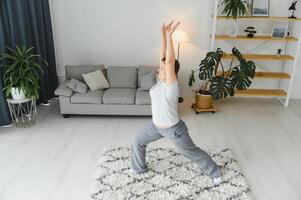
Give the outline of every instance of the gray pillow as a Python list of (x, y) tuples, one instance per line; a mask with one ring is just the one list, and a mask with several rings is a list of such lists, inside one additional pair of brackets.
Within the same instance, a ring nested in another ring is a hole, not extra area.
[(123, 66), (111, 66), (107, 67), (107, 75), (108, 81), (110, 85), (110, 88), (133, 88), (137, 89), (137, 77), (138, 71), (137, 67)]
[(82, 74), (86, 74), (92, 72), (93, 72), (99, 69), (103, 71), (104, 75), (105, 73), (105, 66), (103, 65), (68, 65), (65, 67), (66, 77), (68, 79), (74, 78), (82, 82), (85, 82), (83, 78)]
[(157, 72), (155, 71), (160, 67), (156, 66), (146, 65), (141, 65), (140, 67), (139, 65), (138, 72), (138, 88), (142, 87), (141, 86), (141, 77), (150, 73), (153, 71)]
[(90, 73), (84, 74), (82, 75), (86, 83), (90, 89), (92, 91), (96, 91), (96, 90), (109, 88), (109, 84), (102, 71), (101, 70), (97, 70), (95, 71)]
[(70, 80), (65, 80), (55, 91), (55, 95), (60, 96), (71, 97), (73, 93), (73, 90), (67, 87), (66, 85), (69, 81), (70, 83)]
[(73, 78), (65, 85), (69, 88), (75, 92), (80, 93), (87, 93), (87, 89), (88, 89), (86, 84), (81, 82), (82, 81), (77, 80)]
[(143, 76), (141, 76), (140, 81), (140, 89), (145, 90), (150, 90), (150, 89), (154, 84), (155, 86), (156, 80), (155, 71), (151, 71), (153, 72), (147, 74)]

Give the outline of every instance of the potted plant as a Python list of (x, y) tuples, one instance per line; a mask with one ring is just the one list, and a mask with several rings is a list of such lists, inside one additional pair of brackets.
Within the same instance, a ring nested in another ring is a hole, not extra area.
[[(201, 81), (200, 85), (196, 92), (196, 106), (201, 109), (207, 109), (212, 107), (213, 98), (216, 100), (230, 96), (234, 96), (236, 90), (244, 90), (249, 88), (255, 75), (256, 66), (254, 62), (245, 60), (242, 55), (238, 49), (234, 47), (232, 50), (232, 58), (231, 63), (228, 70), (226, 70), (221, 60), (224, 54), (224, 52), (219, 48), (214, 52), (208, 52), (205, 58), (201, 62), (197, 70), (192, 70), (189, 79), (189, 88), (193, 85), (195, 81), (195, 74), (198, 70), (198, 76)], [(234, 59), (238, 59), (238, 64), (234, 66)], [(221, 66), (221, 71), (218, 70), (219, 66)]]
[(250, 9), (251, 5), (250, 1), (248, 0), (222, 0), (221, 3), (221, 4), (224, 8), (222, 12), (222, 14), (226, 14), (228, 16), (226, 17), (231, 17), (235, 20), (236, 20), (238, 16), (244, 16), (248, 14), (249, 13), (248, 10)]
[(33, 48), (28, 48), (16, 46), (16, 48), (14, 49), (8, 47), (8, 53), (2, 53), (0, 56), (0, 62), (1, 60), (0, 67), (4, 67), (4, 73), (3, 78), (4, 86), (3, 91), (5, 91), (6, 97), (11, 97), (17, 100), (21, 100), (27, 97), (29, 98), (38, 99), (39, 97), (39, 91), (40, 87), (39, 84), (40, 78), (40, 74), (43, 73), (42, 64), (46, 66), (48, 65), (46, 61), (42, 59), (40, 55), (36, 55), (32, 53)]

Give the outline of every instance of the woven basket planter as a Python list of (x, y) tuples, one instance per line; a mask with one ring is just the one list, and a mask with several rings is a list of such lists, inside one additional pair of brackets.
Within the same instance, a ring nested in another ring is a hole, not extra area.
[(197, 92), (196, 93), (195, 104), (197, 108), (202, 109), (209, 109), (213, 107), (213, 97), (210, 95), (201, 94)]

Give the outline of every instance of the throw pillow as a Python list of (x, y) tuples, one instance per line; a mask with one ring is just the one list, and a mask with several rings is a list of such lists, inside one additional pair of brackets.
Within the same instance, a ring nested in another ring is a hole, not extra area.
[(97, 70), (95, 71), (90, 73), (84, 74), (82, 75), (86, 83), (90, 89), (92, 91), (96, 91), (96, 90), (109, 88), (109, 84), (102, 71), (101, 70)]
[(152, 71), (152, 72), (145, 75), (140, 78), (140, 89), (146, 90), (150, 90), (151, 87), (156, 84), (156, 80), (155, 71)]
[(65, 85), (69, 88), (75, 92), (82, 93), (86, 93), (88, 88), (87, 89), (87, 85), (76, 79), (73, 78)]

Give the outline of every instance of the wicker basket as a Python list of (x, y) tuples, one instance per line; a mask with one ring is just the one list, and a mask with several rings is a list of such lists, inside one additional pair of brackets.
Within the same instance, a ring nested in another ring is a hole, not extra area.
[(197, 108), (202, 109), (209, 109), (213, 107), (213, 97), (211, 95), (207, 95), (201, 94), (197, 92), (196, 93), (195, 104)]

